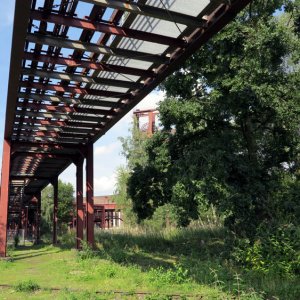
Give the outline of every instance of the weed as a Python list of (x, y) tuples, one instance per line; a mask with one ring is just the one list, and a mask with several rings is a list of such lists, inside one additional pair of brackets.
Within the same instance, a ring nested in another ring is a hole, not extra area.
[(190, 280), (188, 275), (188, 270), (183, 268), (183, 266), (179, 264), (174, 264), (174, 268), (170, 269), (166, 269), (162, 267), (155, 268), (151, 268), (149, 272), (150, 280), (156, 285), (161, 286), (159, 285), (177, 284), (181, 284)]
[(14, 289), (18, 292), (32, 292), (36, 291), (40, 289), (40, 286), (38, 284), (31, 280), (26, 280), (28, 281), (23, 281), (16, 284)]
[(59, 240), (60, 240), (60, 245), (62, 248), (66, 248), (69, 249), (73, 247), (74, 247), (75, 243), (74, 244), (75, 237), (75, 233), (73, 231), (69, 231), (71, 232), (68, 232), (62, 235)]
[(77, 257), (82, 260), (91, 259), (95, 257), (95, 252), (88, 243), (89, 242), (83, 241), (81, 242), (82, 248), (81, 250), (77, 252)]
[(234, 292), (235, 291), (237, 295), (237, 299), (240, 299), (241, 288), (241, 284), (242, 280), (240, 276), (240, 274), (236, 273), (235, 273), (234, 278), (235, 280), (234, 284), (235, 288)]
[(118, 272), (118, 271), (117, 267), (111, 264), (112, 265), (108, 265), (104, 270), (102, 274), (102, 276), (105, 276), (107, 278), (115, 278), (117, 276)]
[(224, 282), (220, 280), (218, 275), (217, 270), (216, 270), (212, 268), (210, 268), (210, 273), (213, 277), (213, 285), (215, 288), (216, 289), (220, 289), (222, 290), (224, 286)]

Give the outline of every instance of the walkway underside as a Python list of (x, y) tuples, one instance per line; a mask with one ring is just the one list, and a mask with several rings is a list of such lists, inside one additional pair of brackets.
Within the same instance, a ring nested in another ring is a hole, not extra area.
[[(103, 0), (46, 0), (42, 1), (30, 0), (16, 0), (15, 14), (5, 127), (0, 206), (0, 256), (5, 256), (6, 252), (7, 228), (21, 224), (21, 216), (25, 208), (35, 211), (36, 236), (39, 240), (40, 200), (41, 190), (51, 182), (57, 189), (57, 177), (73, 162), (77, 167), (77, 247), (80, 248), (80, 241), (83, 237), (83, 214), (82, 210), (83, 184), (83, 162), (86, 158), (87, 216), (87, 241), (93, 245), (94, 216), (93, 211), (93, 144), (170, 74), (181, 66), (183, 62), (235, 17), (251, 0), (153, 0), (125, 1)], [(57, 209), (57, 196), (54, 192), (54, 209)], [(53, 224), (55, 230), (57, 220), (55, 212)], [(52, 240), (56, 242), (56, 234)]]

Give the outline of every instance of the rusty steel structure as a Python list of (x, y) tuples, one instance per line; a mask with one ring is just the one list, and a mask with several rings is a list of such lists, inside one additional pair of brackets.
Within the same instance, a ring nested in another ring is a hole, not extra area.
[[(56, 233), (57, 217), (57, 177), (73, 162), (77, 168), (76, 194), (77, 228), (77, 248), (81, 247), (83, 236), (83, 162), (86, 161), (86, 184), (87, 240), (90, 245), (94, 245), (93, 168), (93, 143), (101, 137), (128, 112), (170, 74), (181, 66), (183, 62), (235, 17), (251, 0), (125, 0), (16, 0), (8, 90), (3, 150), (0, 207), (0, 256), (6, 256), (7, 229), (12, 221), (20, 219), (25, 206), (36, 207), (37, 228), (39, 228), (41, 190), (50, 183), (54, 186), (53, 244), (57, 241)], [(37, 229), (37, 241), (39, 238), (39, 229)]]
[[(140, 110), (138, 109), (133, 112), (135, 119), (136, 117), (137, 124), (137, 128), (143, 132), (146, 132), (149, 137), (153, 135), (157, 129), (157, 124), (156, 115), (157, 117), (159, 113), (157, 109), (146, 109)], [(147, 122), (143, 124), (141, 124), (141, 119), (147, 119)]]

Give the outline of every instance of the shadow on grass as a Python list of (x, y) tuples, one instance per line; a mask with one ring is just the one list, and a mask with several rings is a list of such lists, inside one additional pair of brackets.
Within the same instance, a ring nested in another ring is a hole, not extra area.
[(12, 257), (14, 261), (30, 258), (34, 257), (50, 255), (51, 254), (60, 252), (61, 250), (57, 248), (51, 248), (49, 244), (41, 243), (39, 244), (25, 245), (21, 245), (14, 249)]
[(247, 299), (276, 299), (277, 296), (281, 299), (300, 299), (298, 293), (294, 287), (300, 284), (299, 278), (292, 279), (279, 277), (271, 274), (268, 275), (256, 272), (250, 272), (233, 264), (230, 260), (226, 259), (228, 250), (225, 244), (226, 231), (222, 228), (195, 228), (189, 229), (176, 230), (168, 232), (139, 232), (135, 233), (118, 231), (100, 231), (96, 232), (96, 239), (98, 247), (98, 254), (100, 258), (108, 259), (122, 265), (135, 265), (145, 272), (159, 268), (166, 273), (172, 269), (176, 277), (176, 271), (185, 272), (184, 279), (193, 281), (200, 284), (209, 285), (238, 296), (243, 293)]
[[(241, 299), (286, 299), (300, 299), (295, 288), (300, 283), (298, 279), (284, 279), (269, 275), (263, 275), (258, 273), (246, 271), (226, 259), (226, 246), (224, 242), (227, 232), (221, 228), (195, 228), (160, 232), (148, 231), (120, 231), (100, 230), (95, 232), (95, 238), (97, 245), (96, 256), (101, 259), (106, 259), (124, 266), (136, 266), (145, 272), (152, 272), (163, 278), (164, 274), (182, 277), (184, 281), (190, 281), (205, 285), (212, 286), (235, 295), (239, 298), (240, 293), (249, 295)], [(50, 251), (62, 251), (57, 248), (42, 250), (46, 245), (35, 245), (30, 247), (19, 247), (20, 251), (32, 248), (32, 253), (20, 253), (20, 259), (50, 254)], [(74, 248), (75, 237), (73, 232), (61, 238), (57, 246), (62, 249), (69, 249)], [(264, 295), (256, 293), (262, 290), (266, 291)]]

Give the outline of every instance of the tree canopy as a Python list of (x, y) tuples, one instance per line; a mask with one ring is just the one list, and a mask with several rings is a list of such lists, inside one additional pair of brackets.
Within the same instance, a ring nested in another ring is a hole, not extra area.
[[(66, 183), (58, 179), (58, 210), (57, 214), (58, 220), (58, 225), (60, 229), (63, 224), (67, 224), (71, 220), (71, 216), (74, 211), (74, 189), (71, 183)], [(53, 185), (48, 185), (42, 192), (42, 200), (41, 204), (42, 218), (44, 225), (46, 231), (50, 231), (52, 227), (53, 217)]]
[(147, 141), (147, 161), (140, 164), (136, 164), (129, 179), (129, 193), (132, 199), (134, 209), (140, 219), (150, 218), (157, 208), (167, 203), (174, 204), (180, 225), (186, 226), (193, 219), (197, 219), (199, 215), (199, 208), (213, 203), (220, 212), (226, 215), (225, 225), (238, 235), (252, 237), (262, 226), (276, 226), (284, 220), (296, 223), (300, 220), (299, 191), (299, 166), (300, 82), (299, 1), (255, 1), (221, 32), (212, 39), (187, 61), (184, 66), (165, 81), (162, 87), (166, 92), (167, 98), (160, 105), (159, 110), (163, 130)]

